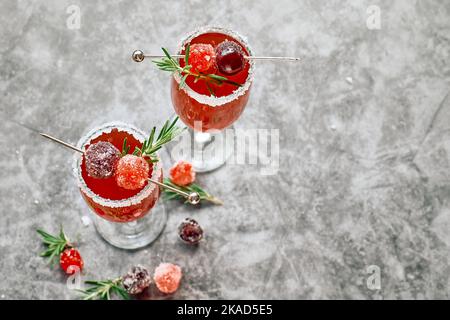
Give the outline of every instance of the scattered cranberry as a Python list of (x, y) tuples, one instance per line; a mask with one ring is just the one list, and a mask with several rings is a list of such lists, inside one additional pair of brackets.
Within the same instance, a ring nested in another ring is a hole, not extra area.
[(60, 265), (66, 274), (71, 275), (79, 271), (81, 272), (83, 268), (84, 264), (80, 254), (77, 249), (72, 248), (70, 248), (63, 251), (60, 256)]
[(142, 292), (147, 288), (148, 288), (151, 282), (151, 277), (149, 271), (143, 266), (138, 265), (132, 267), (130, 271), (122, 278), (123, 280), (122, 282), (123, 286), (128, 293), (134, 295), (138, 294)]
[(192, 166), (193, 165), (186, 161), (178, 161), (170, 170), (170, 178), (173, 183), (179, 186), (185, 186), (190, 184), (194, 182), (195, 180), (195, 172)]
[(215, 63), (215, 52), (213, 46), (209, 44), (192, 44), (190, 47), (189, 59), (188, 62), (192, 67), (193, 71), (200, 72), (205, 72), (209, 70)]
[(202, 229), (196, 220), (190, 218), (186, 218), (180, 225), (178, 229), (180, 238), (186, 243), (189, 244), (197, 244), (203, 237), (203, 231)]
[(229, 75), (233, 75), (237, 73), (243, 69), (245, 64), (245, 60), (243, 51), (240, 45), (232, 41), (224, 41), (216, 47), (215, 53), (216, 57), (216, 62), (219, 70), (224, 74)]
[(129, 190), (133, 190), (138, 189), (143, 187), (149, 177), (149, 172), (150, 168), (148, 162), (142, 157), (137, 156), (129, 154), (121, 158), (117, 163), (115, 173), (115, 179), (118, 186)]
[(161, 292), (169, 294), (174, 292), (178, 289), (182, 276), (182, 272), (180, 267), (176, 265), (169, 263), (161, 263), (155, 270), (154, 276), (154, 280), (157, 287)]
[(111, 177), (113, 174), (115, 165), (120, 158), (121, 153), (115, 146), (108, 142), (100, 141), (89, 146), (85, 153), (85, 162), (87, 173), (90, 176), (94, 178), (103, 179)]

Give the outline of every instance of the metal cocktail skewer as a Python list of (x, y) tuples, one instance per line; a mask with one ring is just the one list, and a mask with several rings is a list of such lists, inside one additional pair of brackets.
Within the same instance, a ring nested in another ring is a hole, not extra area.
[[(300, 61), (301, 59), (302, 58), (294, 57), (281, 57), (259, 56), (244, 56), (245, 59), (254, 60), (261, 60), (282, 61)], [(164, 55), (150, 55), (144, 54), (144, 52), (140, 50), (135, 50), (132, 55), (132, 59), (136, 62), (141, 62), (146, 58), (163, 58), (166, 56)], [(184, 56), (182, 55), (170, 55), (174, 58), (184, 58)]]
[[(170, 190), (184, 197), (191, 204), (195, 205), (199, 203), (200, 201), (200, 196), (197, 192), (187, 193), (183, 191), (177, 189), (173, 187), (160, 182), (159, 181), (148, 178), (148, 181), (155, 184), (159, 186)], [(59, 139), (49, 135), (45, 133), (38, 133), (42, 136), (53, 141), (73, 150), (82, 154), (86, 153), (82, 150), (74, 146)]]

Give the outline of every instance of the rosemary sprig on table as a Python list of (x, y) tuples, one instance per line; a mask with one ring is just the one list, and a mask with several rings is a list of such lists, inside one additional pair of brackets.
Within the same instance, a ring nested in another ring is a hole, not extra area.
[[(189, 194), (189, 193), (196, 192), (200, 195), (200, 199), (210, 202), (216, 205), (223, 205), (223, 202), (219, 199), (213, 196), (203, 189), (198, 185), (193, 183), (187, 186), (179, 186), (173, 183), (169, 178), (164, 178), (164, 184), (165, 184), (182, 191)], [(163, 191), (163, 195), (165, 200), (184, 199), (181, 195), (164, 187)]]
[(91, 285), (88, 289), (80, 291), (84, 294), (84, 300), (95, 300), (93, 299), (110, 300), (112, 295), (112, 294), (116, 294), (126, 300), (130, 299), (129, 295), (123, 287), (122, 284), (122, 277), (115, 279), (111, 279), (99, 281), (85, 281), (86, 284)]
[(55, 258), (59, 258), (60, 254), (68, 247), (71, 247), (71, 245), (62, 228), (61, 228), (58, 236), (54, 236), (42, 230), (38, 229), (36, 230), (39, 235), (41, 235), (44, 244), (47, 245), (47, 249), (39, 255), (42, 257), (48, 257), (49, 263), (52, 264), (55, 262)]
[[(185, 130), (185, 128), (181, 128), (176, 125), (178, 118), (177, 116), (171, 123), (168, 119), (159, 132), (159, 133), (156, 137), (156, 126), (152, 129), (148, 139), (145, 140), (141, 148), (137, 147), (136, 146), (133, 155), (147, 157), (149, 158), (151, 162), (156, 162), (159, 160), (155, 157), (155, 153), (162, 148), (163, 145), (169, 142)], [(128, 154), (129, 148), (125, 137), (122, 151), (122, 155)]]
[(211, 84), (221, 85), (225, 83), (236, 86), (237, 87), (241, 87), (242, 85), (236, 82), (232, 81), (225, 77), (214, 74), (197, 73), (192, 71), (192, 66), (188, 64), (190, 51), (190, 46), (189, 43), (186, 47), (184, 61), (185, 59), (185, 66), (181, 67), (178, 61), (173, 58), (165, 48), (161, 48), (166, 57), (165, 57), (160, 60), (152, 60), (160, 70), (176, 73), (180, 76), (181, 80), (179, 86), (181, 88), (185, 87), (185, 83), (188, 76), (193, 76), (195, 79), (195, 83), (199, 80), (204, 80), (208, 89), (210, 93), (214, 96), (214, 93), (210, 85)]

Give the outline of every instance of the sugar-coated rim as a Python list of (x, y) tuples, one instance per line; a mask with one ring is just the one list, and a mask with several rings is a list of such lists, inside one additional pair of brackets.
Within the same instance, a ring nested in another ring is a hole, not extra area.
[[(73, 170), (76, 177), (78, 186), (82, 192), (99, 205), (106, 207), (115, 208), (126, 207), (139, 204), (151, 194), (158, 186), (152, 183), (148, 182), (144, 189), (137, 194), (130, 198), (118, 200), (114, 200), (103, 198), (92, 191), (87, 185), (82, 176), (81, 163), (82, 165), (82, 157), (77, 153), (75, 156), (73, 164)], [(129, 124), (121, 122), (111, 122), (103, 124), (98, 127), (91, 130), (78, 141), (77, 147), (83, 150), (86, 144), (104, 133), (110, 133), (113, 129), (117, 129), (120, 131), (124, 131), (134, 136), (139, 141), (143, 143), (146, 138), (146, 134), (139, 129)], [(162, 165), (160, 160), (154, 164), (152, 175), (153, 179), (158, 181), (161, 179), (162, 171)]]
[[(250, 64), (247, 78), (244, 84), (232, 93), (226, 96), (218, 97), (209, 96), (197, 93), (187, 85), (182, 88), (188, 96), (203, 104), (206, 104), (212, 107), (220, 106), (228, 103), (238, 98), (247, 92), (253, 80), (254, 66), (254, 61), (250, 59), (246, 62)], [(186, 44), (190, 42), (194, 38), (205, 33), (221, 33), (236, 39), (240, 44), (244, 46), (247, 51), (249, 56), (252, 56), (252, 51), (246, 39), (236, 32), (225, 28), (212, 26), (203, 26), (191, 33), (190, 33), (181, 40), (178, 46), (179, 50), (176, 54), (180, 54), (184, 49)], [(179, 84), (181, 80), (180, 76), (176, 73), (174, 73), (174, 77), (177, 83)]]

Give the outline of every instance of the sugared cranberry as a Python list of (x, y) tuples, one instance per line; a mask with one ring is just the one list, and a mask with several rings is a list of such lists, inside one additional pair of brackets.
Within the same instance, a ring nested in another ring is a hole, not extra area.
[(182, 272), (180, 267), (176, 265), (169, 263), (161, 263), (155, 270), (154, 276), (154, 280), (157, 287), (161, 292), (169, 294), (174, 292), (178, 289), (182, 276)]
[(151, 277), (149, 271), (143, 266), (138, 265), (132, 267), (130, 271), (122, 278), (122, 282), (123, 286), (128, 293), (134, 295), (138, 294), (148, 288), (151, 282)]
[(196, 175), (194, 170), (192, 166), (189, 162), (180, 160), (170, 169), (170, 178), (173, 183), (179, 186), (185, 186), (190, 184), (194, 182), (195, 180)]
[(245, 62), (244, 53), (240, 45), (232, 41), (224, 41), (217, 46), (215, 51), (217, 67), (223, 74), (232, 75), (236, 74), (244, 68)]
[(179, 236), (185, 243), (190, 244), (197, 244), (203, 237), (203, 231), (202, 229), (196, 220), (190, 218), (186, 218), (180, 225), (178, 229), (179, 235)]
[(209, 44), (192, 44), (190, 47), (190, 51), (188, 63), (192, 66), (193, 71), (198, 72), (205, 72), (209, 70), (215, 63), (215, 52), (213, 46)]
[(111, 177), (113, 174), (115, 166), (117, 162), (120, 158), (120, 152), (115, 146), (108, 142), (100, 141), (89, 146), (85, 153), (85, 162), (87, 173), (91, 177), (99, 179), (103, 179)]
[(133, 190), (142, 188), (145, 184), (149, 176), (149, 172), (150, 168), (148, 162), (142, 157), (137, 156), (129, 154), (121, 158), (117, 163), (115, 171), (115, 179), (118, 186), (129, 190)]
[(83, 268), (84, 264), (80, 254), (77, 249), (72, 248), (70, 248), (63, 251), (60, 256), (60, 265), (66, 274), (71, 275), (77, 272), (81, 272)]

